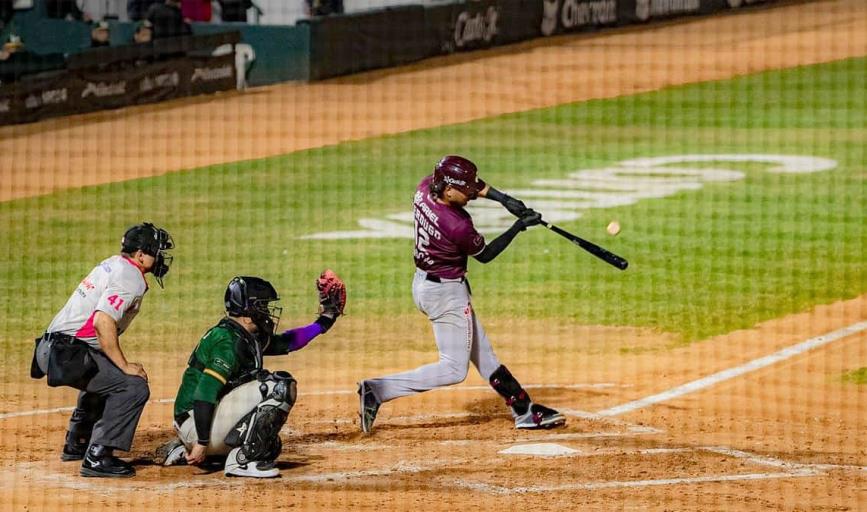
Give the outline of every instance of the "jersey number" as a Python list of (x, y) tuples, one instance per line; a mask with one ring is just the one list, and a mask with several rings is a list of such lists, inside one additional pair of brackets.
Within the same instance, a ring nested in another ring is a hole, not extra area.
[(108, 303), (113, 306), (115, 310), (119, 311), (125, 300), (121, 298), (117, 295), (112, 295), (107, 298)]
[(416, 222), (416, 248), (419, 253), (423, 254), (427, 254), (427, 247), (430, 242), (428, 233)]

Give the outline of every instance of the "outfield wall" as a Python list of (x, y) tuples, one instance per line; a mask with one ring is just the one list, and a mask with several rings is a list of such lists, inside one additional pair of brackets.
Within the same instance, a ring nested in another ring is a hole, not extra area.
[(459, 51), (469, 51), (570, 32), (589, 31), (610, 27), (644, 23), (681, 16), (711, 14), (752, 4), (769, 3), (777, 0), (466, 0), (450, 4), (391, 7), (364, 13), (300, 20), (298, 26), (309, 26), (309, 80), (316, 80), (374, 69), (390, 67)]
[[(253, 59), (247, 74), (247, 84), (257, 86), (292, 80), (318, 80), (370, 70), (399, 66), (434, 56), (481, 49), (571, 32), (590, 31), (692, 15), (706, 15), (780, 0), (464, 0), (452, 3), (431, 3), (385, 7), (375, 10), (301, 20), (294, 26), (227, 24), (193, 24), (194, 34), (205, 34), (232, 31), (240, 32), (242, 45)], [(89, 43), (89, 26), (83, 23), (47, 19), (34, 10), (16, 15), (15, 22), (28, 47), (35, 52), (73, 54), (87, 50)], [(132, 35), (132, 23), (112, 22), (112, 44), (126, 44)]]

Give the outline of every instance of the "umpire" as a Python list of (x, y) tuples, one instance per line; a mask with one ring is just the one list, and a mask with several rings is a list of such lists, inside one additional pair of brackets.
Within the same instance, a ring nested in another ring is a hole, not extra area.
[(119, 336), (127, 329), (139, 310), (148, 285), (144, 274), (151, 273), (161, 288), (172, 261), (168, 252), (174, 245), (168, 232), (149, 223), (144, 223), (129, 228), (123, 236), (120, 253), (102, 261), (81, 281), (65, 305), (54, 318), (43, 335), (37, 339), (31, 371), (32, 378), (48, 376), (48, 386), (70, 386), (80, 390), (76, 407), (73, 412), (61, 457), (65, 461), (82, 460), (80, 475), (87, 477), (130, 477), (136, 475), (132, 465), (114, 456), (113, 450), (129, 451), (143, 409), (149, 397), (148, 377), (141, 364), (128, 361), (119, 344)]

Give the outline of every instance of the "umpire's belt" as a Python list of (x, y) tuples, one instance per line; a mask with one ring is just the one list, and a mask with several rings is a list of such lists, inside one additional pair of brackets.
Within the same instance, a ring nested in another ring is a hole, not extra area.
[(53, 332), (51, 333), (47, 332), (43, 334), (42, 339), (48, 342), (72, 342), (79, 338), (59, 332)]
[(426, 273), (425, 278), (428, 281), (439, 283), (443, 283), (456, 282), (462, 283), (466, 281), (465, 277), (455, 278), (442, 278), (438, 276), (428, 273)]

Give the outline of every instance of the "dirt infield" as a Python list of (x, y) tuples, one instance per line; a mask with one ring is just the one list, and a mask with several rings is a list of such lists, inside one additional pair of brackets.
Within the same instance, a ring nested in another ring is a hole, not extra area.
[[(76, 463), (60, 463), (58, 455), (68, 411), (32, 413), (26, 416), (0, 415), (1, 491), (5, 510), (53, 510), (71, 502), (79, 511), (92, 508), (127, 509), (132, 503), (145, 509), (178, 510), (194, 505), (204, 510), (258, 508), (328, 510), (404, 510), (415, 505), (440, 511), (473, 506), (482, 509), (514, 509), (522, 501), (540, 510), (610, 509), (687, 510), (857, 510), (866, 506), (867, 464), (863, 386), (841, 384), (839, 376), (862, 360), (867, 339), (867, 300), (862, 296), (677, 349), (665, 336), (627, 328), (599, 328), (565, 324), (556, 329), (524, 322), (490, 328), (502, 358), (528, 382), (543, 383), (529, 388), (533, 395), (571, 415), (566, 429), (516, 433), (501, 401), (475, 375), (463, 385), (390, 403), (382, 408), (374, 435), (362, 436), (358, 430), (353, 375), (323, 371), (338, 364), (333, 360), (314, 365), (302, 353), (291, 361), (303, 393), (283, 433), (286, 449), (280, 460), (283, 478), (267, 482), (240, 481), (189, 467), (163, 468), (148, 465), (149, 452), (169, 435), (170, 402), (181, 367), (160, 366), (161, 354), (145, 355), (154, 387), (132, 453), (140, 464), (137, 479), (111, 482), (78, 478)], [(745, 363), (861, 321), (859, 330), (814, 350), (790, 356), (776, 364), (616, 417), (596, 413)], [(9, 390), (5, 410), (27, 412), (33, 402), (47, 409), (68, 406), (74, 395), (27, 382)], [(549, 444), (571, 451), (558, 457), (500, 454), (503, 449)], [(371, 371), (385, 371), (427, 361), (430, 353), (407, 358), (395, 355)], [(407, 326), (392, 335), (411, 340), (422, 321), (420, 315), (395, 324)], [(527, 346), (548, 346), (547, 351), (525, 358)], [(348, 320), (339, 332), (352, 334), (360, 320)], [(562, 352), (572, 355), (570, 366), (554, 361)]]
[[(516, 321), (485, 324), (501, 357), (531, 388), (533, 396), (570, 414), (566, 429), (516, 433), (502, 403), (475, 374), (463, 385), (386, 404), (379, 415), (374, 436), (358, 433), (354, 382), (359, 378), (428, 363), (433, 352), (361, 354), (370, 327), (361, 319), (346, 318), (334, 330), (356, 359), (351, 362), (311, 351), (293, 356), (291, 370), (301, 384), (301, 396), (283, 432), (282, 479), (252, 483), (193, 468), (160, 468), (148, 464), (149, 453), (169, 435), (171, 404), (187, 353), (139, 354), (152, 379), (152, 402), (146, 407), (132, 456), (140, 463), (135, 480), (109, 481), (78, 478), (76, 463), (61, 463), (58, 457), (73, 392), (15, 380), (27, 368), (7, 367), (0, 406), (0, 510), (328, 510), (511, 510), (529, 506), (535, 510), (867, 510), (867, 387), (842, 382), (839, 375), (863, 366), (867, 349), (867, 295), (682, 347), (665, 334), (636, 329)], [(559, 38), (475, 54), (431, 60), (408, 68), (307, 85), (290, 84), (221, 96), (56, 120), (0, 130), (0, 201), (59, 189), (144, 176), (213, 163), (266, 156), (309, 147), (592, 98), (614, 96), (671, 85), (867, 54), (867, 2), (839, 0), (781, 7), (608, 34)], [(420, 315), (394, 320), (394, 341), (410, 339), (429, 328)], [(615, 408), (696, 382), (694, 387), (618, 414)], [(559, 457), (499, 453), (517, 446), (526, 449), (562, 449)], [(780, 360), (750, 372), (744, 365), (776, 353)], [(505, 69), (522, 70), (518, 77), (501, 72)], [(718, 381), (697, 381), (718, 374)]]

